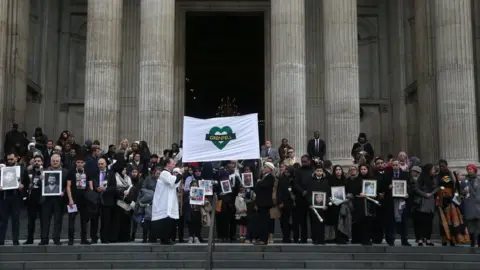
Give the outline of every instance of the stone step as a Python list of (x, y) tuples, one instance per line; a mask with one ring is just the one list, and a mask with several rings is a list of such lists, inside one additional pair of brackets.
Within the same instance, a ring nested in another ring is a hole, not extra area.
[[(457, 254), (453, 256), (450, 254), (429, 254), (415, 253), (412, 249), (412, 253), (320, 253), (312, 252), (308, 253), (278, 252), (213, 252), (213, 260), (241, 260), (248, 256), (248, 260), (263, 260), (272, 261), (279, 260), (302, 261), (315, 260), (322, 261), (327, 260), (342, 261), (426, 261), (451, 262), (480, 262), (480, 256), (477, 254)], [(179, 259), (186, 260), (204, 260), (207, 252), (183, 252), (179, 251), (169, 252), (93, 252), (82, 253), (80, 252), (64, 253), (10, 253), (7, 251), (0, 254), (0, 261), (5, 262), (9, 262), (22, 261), (26, 262), (45, 261), (55, 261), (60, 257), (62, 261), (101, 261), (130, 260), (175, 260)]]
[[(465, 245), (454, 247), (443, 247), (439, 245), (432, 247), (409, 247), (397, 246), (391, 247), (385, 244), (369, 246), (353, 245), (337, 245), (333, 244), (321, 246), (314, 246), (310, 244), (271, 244), (267, 246), (257, 246), (249, 244), (228, 244), (218, 243), (213, 246), (214, 253), (234, 252), (251, 253), (315, 253), (366, 254), (376, 253), (383, 254), (411, 254), (409, 253), (422, 254), (453, 255), (480, 254), (480, 248), (471, 248)], [(32, 245), (24, 246), (0, 246), (0, 254), (13, 253), (21, 253), (27, 255), (32, 253), (53, 254), (75, 253), (79, 254), (96, 253), (117, 253), (121, 252), (140, 253), (170, 253), (207, 252), (207, 244), (180, 244), (167, 246), (156, 244), (149, 244), (133, 243), (131, 244), (99, 244), (87, 246), (86, 245), (62, 246), (49, 245), (45, 246)]]
[[(363, 261), (333, 260), (314, 260), (302, 261), (280, 260), (273, 261), (257, 260), (251, 260), (247, 258), (241, 260), (213, 260), (213, 268), (220, 269), (235, 267), (245, 269), (259, 268), (264, 269), (354, 269), (451, 269), (478, 270), (480, 267), (480, 263), (476, 262), (466, 262), (410, 261)], [(112, 261), (100, 260), (64, 261), (59, 258), (59, 260), (51, 261), (41, 261), (25, 262), (21, 261), (9, 262), (0, 262), (0, 269), (71, 269), (136, 269), (150, 269), (181, 268), (188, 269), (205, 267), (205, 260), (116, 260)]]
[[(20, 215), (20, 239), (24, 240), (27, 236), (27, 212), (25, 208), (22, 208)], [(68, 216), (66, 213), (63, 217), (63, 228), (61, 234), (61, 238), (64, 239), (68, 238), (67, 232), (68, 224)], [(282, 237), (281, 233), (280, 224), (278, 220), (275, 223), (275, 230), (274, 237), (280, 239)], [(40, 239), (40, 223), (37, 219), (36, 226), (35, 239)], [(79, 238), (80, 223), (80, 219), (77, 215), (76, 224), (76, 237)], [(142, 230), (141, 226), (138, 226), (136, 237), (138, 239), (142, 239)], [(201, 233), (206, 240), (208, 236), (208, 228), (202, 228)], [(433, 227), (433, 232), (438, 232), (438, 218), (434, 218), (435, 221)], [(7, 231), (6, 240), (11, 240), (11, 230), (10, 228), (11, 224), (9, 224), (9, 228)], [(188, 239), (188, 226), (185, 225), (184, 232), (184, 239)], [(409, 234), (412, 239), (413, 237), (413, 228), (410, 224), (409, 228), (410, 232)], [(434, 233), (431, 239), (439, 239), (438, 233)], [(53, 218), (51, 223), (50, 233), (54, 232), (53, 231)]]

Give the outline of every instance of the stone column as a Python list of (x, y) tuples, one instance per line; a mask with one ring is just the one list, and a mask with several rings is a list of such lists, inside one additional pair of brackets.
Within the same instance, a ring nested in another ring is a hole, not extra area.
[(272, 138), (266, 138), (272, 140), (273, 145), (278, 147), (282, 138), (286, 137), (299, 155), (306, 153), (307, 138), (306, 131), (306, 91), (305, 50), (305, 9), (304, 0), (271, 0), (271, 35), (272, 39), (271, 43), (272, 49), (271, 53), (272, 83), (271, 97), (272, 117)]
[[(6, 84), (6, 56), (7, 46), (6, 48), (7, 43), (8, 7), (8, 1), (0, 1), (0, 112), (4, 112), (5, 96), (7, 91)], [(4, 142), (4, 133), (5, 135), (3, 121), (0, 116), (0, 134), (2, 135), (0, 138), (0, 149), (3, 148)], [(4, 149), (0, 151), (2, 154)]]
[(324, 53), (325, 91), (326, 137), (327, 158), (335, 164), (345, 165), (352, 164), (351, 149), (353, 143), (356, 142), (360, 128), (359, 77), (358, 52), (357, 21), (357, 1), (347, 0), (323, 0), (323, 15), (324, 19), (323, 34)]
[(319, 131), (321, 139), (325, 138), (325, 118), (323, 72), (323, 56), (322, 7), (322, 2), (317, 0), (305, 0), (306, 12), (306, 38), (306, 83), (307, 127), (307, 136), (313, 136), (314, 131)]
[(153, 153), (160, 153), (164, 149), (169, 148), (174, 140), (173, 136), (174, 132), (174, 57), (175, 0), (142, 0), (141, 5), (141, 28), (140, 77), (139, 116), (140, 139), (148, 142), (150, 149)]
[(20, 131), (25, 129), (25, 113), (27, 100), (27, 74), (30, 22), (30, 10), (31, 0), (8, 0), (3, 2), (7, 2), (8, 8), (7, 22), (6, 59), (6, 73), (2, 76), (5, 76), (5, 86), (8, 90), (5, 95), (3, 117), (6, 126), (10, 129), (12, 123), (17, 123)]
[(122, 72), (121, 81), (122, 85), (120, 95), (120, 117), (119, 140), (127, 139), (131, 142), (135, 141), (139, 139), (139, 120), (138, 111), (139, 87), (139, 72), (140, 50), (140, 3), (136, 0), (124, 0), (123, 19), (123, 29), (122, 38), (123, 42), (122, 49)]
[(88, 0), (88, 18), (87, 41), (85, 97), (84, 122), (84, 139), (99, 140), (103, 148), (107, 150), (108, 144), (118, 144), (119, 122), (119, 103), (121, 79), (121, 48), (122, 40), (121, 36), (123, 9), (123, 0)]
[(420, 159), (425, 162), (436, 162), (438, 159), (438, 136), (437, 115), (434, 66), (434, 51), (432, 21), (432, 12), (430, 0), (415, 0), (415, 16), (416, 54), (416, 65), (415, 70), (417, 81), (418, 111), (418, 121), (420, 154)]
[(478, 162), (477, 119), (475, 92), (474, 67), (471, 6), (471, 0), (437, 0), (432, 2), (434, 10), (436, 61), (436, 78), (440, 157), (446, 159), (452, 167), (461, 167), (471, 162)]

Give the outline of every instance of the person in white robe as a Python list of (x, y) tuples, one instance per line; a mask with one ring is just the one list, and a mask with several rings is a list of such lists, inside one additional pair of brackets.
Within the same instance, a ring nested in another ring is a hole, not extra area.
[(174, 244), (171, 240), (171, 234), (175, 225), (175, 220), (179, 220), (179, 206), (177, 196), (177, 188), (180, 187), (182, 174), (179, 168), (175, 168), (175, 161), (170, 158), (166, 158), (164, 164), (164, 170), (160, 175), (157, 182), (152, 205), (152, 227), (156, 234), (156, 239), (160, 238), (162, 244)]

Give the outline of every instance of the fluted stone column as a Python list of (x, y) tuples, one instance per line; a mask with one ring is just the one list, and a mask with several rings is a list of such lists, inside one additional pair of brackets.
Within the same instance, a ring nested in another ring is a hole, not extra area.
[[(0, 1), (0, 112), (4, 112), (5, 97), (7, 89), (6, 86), (6, 60), (7, 42), (8, 6), (8, 1)], [(3, 148), (4, 142), (4, 129), (3, 120), (0, 116), (0, 134), (3, 134), (0, 138), (0, 148)]]
[(272, 39), (271, 44), (272, 48), (271, 55), (272, 81), (271, 99), (272, 115), (272, 141), (275, 145), (280, 144), (282, 138), (287, 138), (291, 144), (296, 150), (297, 155), (301, 155), (306, 152), (307, 137), (306, 136), (306, 86), (305, 55), (305, 9), (304, 0), (271, 0), (271, 35)]
[(416, 60), (416, 64), (417, 92), (419, 104), (418, 109), (418, 125), (419, 135), (420, 157), (425, 163), (430, 162), (436, 162), (438, 159), (438, 134), (437, 107), (435, 86), (434, 61), (434, 52), (432, 18), (431, 0), (415, 0), (415, 22), (416, 50), (415, 54)]
[(124, 0), (123, 21), (123, 29), (122, 38), (123, 42), (122, 49), (122, 72), (121, 81), (122, 85), (120, 95), (120, 126), (119, 130), (120, 140), (127, 139), (130, 141), (135, 141), (139, 139), (139, 112), (138, 108), (139, 90), (139, 73), (140, 51), (140, 3), (136, 0)]
[(462, 167), (470, 162), (478, 162), (477, 119), (475, 95), (474, 66), (472, 30), (471, 0), (437, 0), (432, 2), (435, 13), (435, 31), (437, 99), (440, 154), (440, 158), (444, 158), (454, 167)]
[(323, 0), (323, 10), (324, 24), (323, 31), (324, 57), (325, 87), (326, 140), (327, 158), (335, 164), (345, 165), (352, 164), (351, 149), (353, 143), (356, 142), (360, 127), (359, 82), (358, 45), (357, 28), (357, 1), (351, 0)]
[(325, 118), (323, 72), (323, 37), (322, 26), (323, 22), (322, 15), (322, 1), (314, 0), (305, 0), (306, 12), (306, 32), (306, 89), (307, 121), (307, 137), (313, 136), (315, 131), (319, 131), (321, 139), (325, 139)]
[(107, 149), (108, 145), (114, 143), (118, 143), (119, 123), (119, 103), (121, 79), (121, 48), (122, 40), (121, 36), (123, 9), (123, 0), (88, 0), (88, 18), (87, 39), (86, 70), (85, 99), (84, 122), (84, 139), (99, 140), (103, 149)]
[(141, 5), (141, 39), (140, 74), (139, 117), (140, 139), (148, 142), (151, 151), (159, 154), (162, 150), (170, 147), (173, 141), (174, 126), (173, 122), (174, 108), (174, 50), (175, 0), (142, 0)]

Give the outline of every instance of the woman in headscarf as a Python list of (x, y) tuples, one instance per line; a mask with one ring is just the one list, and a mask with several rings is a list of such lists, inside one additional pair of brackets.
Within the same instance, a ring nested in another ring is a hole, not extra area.
[(459, 207), (458, 196), (455, 195), (459, 193), (459, 184), (453, 173), (449, 169), (447, 160), (439, 160), (439, 172), (436, 180), (439, 187), (442, 188), (438, 193), (437, 202), (441, 223), (440, 224), (440, 233), (442, 237), (442, 245), (446, 246), (449, 242), (452, 247), (457, 243), (465, 243), (470, 241), (469, 236), (466, 230)]
[(464, 203), (464, 208), (465, 218), (468, 230), (470, 233), (471, 243), (471, 247), (479, 246), (478, 240), (480, 232), (480, 179), (477, 175), (478, 169), (474, 164), (470, 164), (466, 166), (467, 175), (461, 186), (461, 193), (465, 196)]

